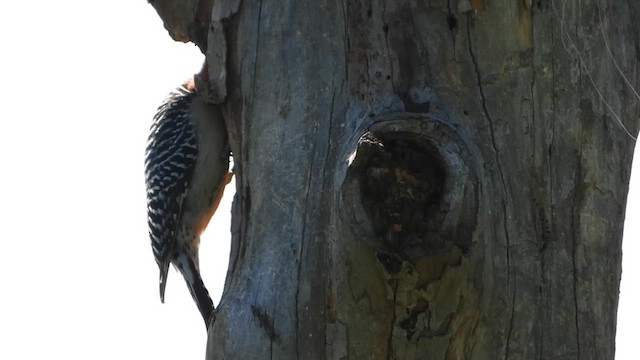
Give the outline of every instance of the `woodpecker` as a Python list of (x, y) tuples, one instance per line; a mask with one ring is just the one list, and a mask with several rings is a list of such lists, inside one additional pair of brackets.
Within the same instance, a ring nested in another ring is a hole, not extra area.
[[(160, 270), (159, 283), (160, 299), (163, 304), (169, 264), (173, 265), (183, 276), (207, 327), (214, 308), (213, 303), (200, 275), (198, 253), (200, 237), (217, 208), (225, 186), (231, 179), (232, 175), (229, 171), (229, 149), (226, 128), (219, 107), (205, 102), (196, 92), (195, 76), (172, 92), (158, 108), (151, 127), (146, 150), (145, 166), (148, 224), (153, 253)], [(204, 80), (208, 78), (206, 63), (198, 77)]]

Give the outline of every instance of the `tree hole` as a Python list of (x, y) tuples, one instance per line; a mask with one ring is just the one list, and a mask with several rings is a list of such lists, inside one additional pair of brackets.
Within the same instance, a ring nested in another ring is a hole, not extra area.
[(383, 254), (382, 262), (386, 264), (392, 272), (397, 271), (398, 261), (415, 260), (445, 254), (456, 248), (466, 254), (471, 244), (477, 221), (477, 188), (473, 169), (468, 166), (472, 160), (462, 139), (455, 133), (456, 129), (437, 119), (431, 119), (424, 115), (400, 114), (389, 116), (390, 120), (380, 121), (359, 139), (346, 175), (342, 193), (346, 217), (357, 237), (374, 244), (378, 254)]
[(369, 132), (362, 137), (358, 150), (358, 154), (352, 166), (358, 180), (362, 206), (370, 221), (376, 236), (385, 239), (385, 247), (394, 253), (408, 257), (429, 255), (441, 249), (442, 245), (434, 231), (439, 215), (439, 208), (446, 182), (446, 171), (442, 159), (436, 150), (417, 135), (409, 132), (390, 132), (376, 136)]

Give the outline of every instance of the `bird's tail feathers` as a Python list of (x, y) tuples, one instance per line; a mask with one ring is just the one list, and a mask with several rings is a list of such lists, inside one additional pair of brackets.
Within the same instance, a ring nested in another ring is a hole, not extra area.
[(193, 299), (197, 306), (202, 316), (206, 326), (208, 327), (210, 318), (214, 310), (213, 303), (200, 275), (196, 260), (184, 253), (177, 257), (176, 262), (176, 266), (183, 275)]
[(161, 302), (164, 303), (165, 290), (166, 286), (168, 273), (169, 265), (169, 261), (162, 262), (164, 263), (159, 264), (160, 271), (159, 284), (159, 289)]

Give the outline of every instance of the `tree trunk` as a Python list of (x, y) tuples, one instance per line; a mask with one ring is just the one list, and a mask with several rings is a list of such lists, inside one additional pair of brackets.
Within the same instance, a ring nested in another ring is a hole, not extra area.
[[(233, 209), (231, 257), (224, 294), (208, 334), (207, 359), (613, 359), (623, 223), (631, 162), (638, 126), (638, 98), (630, 84), (638, 84), (640, 3), (635, 0), (581, 1), (521, 0), (344, 1), (276, 0), (216, 0), (213, 5), (206, 52), (210, 70), (209, 97), (223, 107), (234, 157), (237, 188)], [(208, 6), (191, 6), (196, 12)]]

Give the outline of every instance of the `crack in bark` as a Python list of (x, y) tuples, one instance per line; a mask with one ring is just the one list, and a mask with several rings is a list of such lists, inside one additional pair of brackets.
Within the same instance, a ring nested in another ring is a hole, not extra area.
[(260, 29), (261, 25), (262, 9), (263, 1), (260, 1), (258, 13), (258, 17), (256, 27), (256, 40), (253, 67), (252, 88), (252, 103), (255, 96), (256, 80), (257, 68), (258, 58), (260, 47)]
[[(499, 155), (500, 152), (497, 146), (495, 132), (493, 126), (493, 120), (488, 110), (486, 97), (482, 85), (482, 81), (480, 73), (478, 61), (473, 51), (473, 46), (471, 38), (470, 21), (472, 15), (467, 13), (467, 26), (468, 48), (471, 59), (473, 63), (475, 72), (477, 79), (479, 93), (481, 98), (482, 108), (489, 127), (491, 142), (495, 155), (495, 159), (501, 181), (503, 196), (506, 197), (502, 199), (503, 215), (503, 225), (506, 243), (507, 280), (507, 291), (513, 286), (513, 291), (511, 307), (511, 311), (514, 312), (516, 287), (511, 284), (511, 269), (510, 248), (511, 244), (507, 225), (508, 215), (507, 217), (508, 210), (506, 198), (508, 195), (504, 173)], [(506, 344), (504, 358), (508, 360), (509, 356), (510, 337), (512, 330), (511, 325), (507, 332)]]
[[(306, 194), (303, 211), (303, 219), (300, 245), (299, 260), (297, 268), (297, 274), (298, 280), (296, 286), (295, 305), (296, 337), (296, 357), (300, 360), (300, 345), (299, 343), (300, 335), (299, 300), (301, 281), (302, 259), (304, 254), (306, 234), (306, 227), (308, 220), (308, 211), (307, 207), (309, 203), (309, 198), (312, 193), (312, 182), (313, 178), (312, 173), (315, 166), (316, 153), (315, 136), (318, 129), (318, 125), (316, 122), (311, 137), (315, 140), (312, 141), (311, 156), (309, 170), (307, 174), (307, 179)], [(333, 118), (333, 105), (335, 98), (335, 89), (332, 83), (333, 91), (330, 118), (329, 133), (331, 133), (331, 125)], [(328, 156), (328, 152), (330, 148), (330, 144), (329, 143), (323, 167), (323, 179)], [(321, 202), (324, 195), (324, 183), (323, 181), (321, 195)]]
[[(299, 342), (300, 338), (300, 326), (299, 307), (299, 303), (301, 280), (302, 260), (304, 252), (304, 247), (306, 234), (307, 214), (307, 207), (309, 203), (309, 199), (312, 179), (311, 173), (314, 166), (314, 158), (313, 154), (315, 151), (315, 142), (311, 142), (313, 143), (311, 151), (311, 160), (307, 177), (306, 197), (305, 198), (303, 212), (303, 219), (300, 243), (300, 250), (298, 256), (297, 277), (295, 299), (295, 319), (296, 339), (296, 343), (295, 347), (296, 351), (296, 358), (300, 360), (300, 346)], [(312, 135), (315, 135), (315, 128), (314, 131)]]
[[(579, 313), (577, 279), (577, 274), (578, 272), (576, 259), (578, 242), (577, 225), (579, 225), (577, 204), (580, 189), (577, 182), (582, 179), (582, 173), (583, 143), (583, 129), (582, 124), (579, 120), (574, 123), (580, 126), (580, 141), (580, 147), (576, 172), (574, 187), (572, 210), (572, 250), (571, 254), (573, 277), (573, 287), (575, 318), (576, 342), (577, 360), (581, 359), (580, 338)], [(578, 65), (578, 89), (579, 99), (582, 99), (583, 95), (583, 88), (582, 84), (583, 68)], [(576, 33), (578, 33), (579, 24), (576, 21), (575, 28)], [(576, 45), (576, 52), (578, 51)]]
[[(577, 243), (578, 242), (576, 232), (575, 230), (572, 235), (572, 252), (573, 284), (574, 305), (575, 313), (575, 319), (576, 341), (578, 360), (581, 358), (580, 353), (580, 337), (579, 314), (578, 302), (577, 279), (577, 265), (576, 261)], [(572, 228), (575, 229), (578, 224), (576, 223), (577, 209), (576, 210), (577, 194), (578, 190), (576, 185), (574, 192), (572, 211)], [(582, 165), (579, 163), (576, 171), (577, 175), (576, 180), (582, 176)], [(582, 144), (581, 144), (579, 157), (582, 158)]]
[[(577, 206), (579, 191), (583, 191), (578, 186), (577, 182), (582, 180), (582, 163), (581, 159), (583, 158), (583, 127), (580, 125), (580, 148), (578, 156), (578, 162), (576, 166), (576, 173), (574, 187), (572, 210), (572, 250), (571, 254), (573, 277), (573, 287), (575, 318), (574, 317), (576, 335), (577, 359), (581, 359), (580, 342), (579, 310), (578, 301), (577, 278), (577, 272), (578, 272), (576, 260), (578, 241), (578, 235), (577, 235), (579, 223)], [(579, 80), (578, 89), (579, 98), (581, 99), (583, 95), (582, 80), (582, 69), (579, 65), (578, 70), (578, 76)], [(581, 125), (580, 120), (574, 123)]]
[[(552, 168), (551, 164), (551, 160), (553, 149), (553, 144), (555, 141), (555, 134), (556, 112), (556, 78), (555, 65), (556, 67), (555, 58), (555, 51), (551, 51), (552, 75), (551, 80), (552, 78), (552, 111), (551, 138), (549, 142), (548, 153), (548, 165), (550, 170)], [(552, 195), (554, 194), (550, 191), (553, 189), (553, 184), (551, 181), (551, 170), (549, 174), (550, 194), (550, 201), (553, 201)], [(555, 48), (556, 39), (553, 31), (551, 32), (553, 48)]]
[(344, 78), (348, 85), (349, 75), (349, 66), (348, 68), (349, 60), (349, 52), (350, 46), (348, 33), (348, 1), (346, 6), (345, 4), (346, 0), (342, 0), (341, 4), (343, 19), (343, 32), (344, 50), (343, 48), (344, 54)]
[(505, 352), (505, 359), (509, 359), (509, 352), (512, 334), (513, 332), (515, 313), (515, 306), (517, 287), (517, 276), (515, 273), (513, 276), (513, 285), (514, 289), (513, 291), (511, 303), (512, 303), (508, 329), (506, 341)]
[[(329, 131), (327, 149), (330, 149), (331, 136), (332, 132), (332, 127), (334, 116), (335, 89), (332, 84), (333, 89), (331, 106), (329, 124)], [(325, 177), (326, 169), (326, 165), (328, 162), (329, 154), (329, 150), (327, 150), (325, 158), (325, 164), (323, 167), (323, 179), (321, 194), (321, 198), (320, 202), (323, 203), (324, 195), (325, 183), (326, 179)], [(325, 350), (328, 342), (327, 337), (328, 330), (327, 329), (327, 315), (324, 316), (325, 340)], [(327, 287), (329, 295), (331, 294), (331, 284), (329, 278), (329, 286)], [(327, 298), (327, 294), (325, 294), (325, 298)], [(329, 310), (327, 307), (327, 314)], [(325, 354), (326, 356), (326, 349)]]
[(389, 38), (390, 28), (386, 20), (386, 1), (384, 0), (382, 2), (382, 7), (383, 29), (385, 37), (385, 42), (387, 54), (386, 53), (389, 64), (390, 72), (390, 79), (394, 93), (397, 93), (395, 82), (394, 71), (393, 61), (391, 55), (391, 50), (389, 44)]
[[(309, 219), (307, 206), (309, 203), (309, 198), (312, 193), (312, 182), (313, 178), (312, 174), (314, 167), (316, 156), (316, 148), (315, 141), (312, 141), (311, 158), (309, 169), (307, 176), (306, 196), (303, 211), (303, 222), (302, 226), (299, 259), (297, 270), (298, 279), (296, 285), (295, 304), (296, 338), (296, 357), (300, 360), (300, 344), (299, 346), (300, 332), (299, 303), (301, 281), (302, 261), (305, 247), (304, 247), (306, 236), (306, 226)], [(329, 129), (327, 149), (324, 159), (324, 163), (322, 169), (322, 176), (319, 178), (325, 179), (326, 165), (328, 163), (329, 151), (331, 147), (330, 141), (334, 116), (334, 107), (336, 91), (334, 82), (332, 84), (332, 96), (329, 123)], [(322, 184), (322, 188), (320, 192), (320, 203), (323, 203), (325, 185), (324, 179)], [(311, 135), (314, 140), (319, 125), (316, 123)], [(325, 329), (326, 327), (326, 316), (325, 318)]]
[[(454, 59), (456, 58), (456, 47), (455, 34), (453, 29), (449, 29), (449, 30), (451, 37), (452, 45), (453, 49)], [(457, 20), (451, 8), (451, 0), (447, 0), (447, 8), (448, 16)]]
[[(547, 147), (547, 160), (546, 164), (547, 168), (548, 200), (550, 205), (549, 216), (550, 237), (554, 237), (553, 233), (556, 227), (555, 218), (554, 191), (553, 181), (554, 177), (554, 169), (552, 165), (553, 151), (553, 144), (555, 140), (555, 128), (556, 114), (555, 110), (556, 98), (556, 92), (555, 51), (550, 51), (551, 63), (551, 132)], [(541, 260), (542, 278), (543, 284), (547, 282), (545, 255), (541, 253)], [(541, 336), (540, 359), (543, 359), (545, 340), (545, 326), (543, 326)], [(552, 50), (556, 45), (556, 41), (555, 32), (551, 30), (551, 38)], [(550, 303), (551, 292), (547, 291), (543, 297), (546, 304)], [(542, 286), (543, 292), (551, 286)], [(551, 246), (553, 247), (555, 243), (550, 238)], [(549, 249), (548, 253), (554, 253), (553, 249)], [(544, 310), (551, 311), (547, 306)], [(546, 246), (543, 251), (547, 250)]]
[[(257, 67), (259, 51), (260, 51), (260, 31), (263, 1), (261, 0), (259, 5), (256, 38), (254, 59), (253, 60), (253, 72), (251, 90), (251, 107), (253, 112), (253, 105), (255, 97)], [(244, 116), (245, 108), (243, 104), (242, 109), (243, 129), (242, 129), (244, 136), (241, 137), (242, 157), (246, 165), (249, 161), (249, 142), (248, 140), (251, 136), (250, 132), (251, 126)], [(245, 194), (243, 203), (246, 205), (246, 212), (243, 208), (241, 214), (247, 214), (247, 218), (244, 225), (244, 237), (248, 233), (248, 229), (250, 222), (249, 216), (251, 208), (251, 201), (250, 186), (248, 185), (242, 184), (242, 189)], [(239, 164), (242, 169), (244, 179), (248, 179), (250, 166), (244, 167)]]
[(397, 299), (398, 281), (394, 279), (393, 284), (393, 315), (391, 321), (391, 326), (389, 334), (387, 341), (387, 360), (393, 360), (393, 335), (395, 327), (395, 324), (397, 316), (396, 312), (397, 304)]
[(331, 146), (331, 139), (332, 139), (331, 135), (333, 131), (334, 111), (335, 99), (336, 93), (335, 84), (332, 80), (332, 92), (330, 112), (328, 133), (327, 140), (327, 150), (325, 154), (322, 176), (323, 181), (322, 184), (320, 203), (324, 203), (325, 186), (326, 176), (325, 177), (326, 171), (326, 167), (328, 162)]
[[(278, 298), (278, 290), (276, 286), (275, 290), (275, 294), (273, 298), (272, 307), (273, 305), (272, 312), (272, 326), (274, 334), (276, 333), (276, 329), (275, 322), (276, 317), (277, 303), (276, 299)], [(277, 339), (273, 338), (270, 338), (270, 360), (273, 360), (273, 349), (274, 341)]]
[[(238, 231), (238, 247), (235, 253), (230, 255), (227, 279), (234, 281), (238, 263), (240, 258), (244, 257), (246, 249), (246, 237), (249, 232), (251, 201), (251, 188), (247, 181), (251, 166), (244, 167), (243, 164), (249, 164), (249, 148), (250, 128), (249, 124), (246, 120), (246, 108), (244, 105), (245, 97), (242, 101), (241, 111), (239, 115), (240, 121), (238, 126), (240, 131), (239, 135), (240, 149), (239, 154), (232, 153), (234, 164), (234, 171), (236, 175), (236, 193), (239, 210), (236, 212), (239, 218)], [(256, 37), (255, 52), (253, 63), (253, 73), (251, 87), (251, 104), (255, 96), (255, 83), (259, 45), (260, 21), (262, 9), (262, 2), (261, 0), (258, 18), (258, 29)], [(227, 42), (227, 56), (231, 57), (231, 42)], [(232, 112), (228, 109), (230, 106), (227, 100), (225, 106), (227, 109), (226, 113)], [(241, 83), (242, 74), (239, 74), (240, 78), (238, 83)], [(227, 126), (230, 127), (229, 120), (226, 119)], [(234, 13), (238, 10), (239, 4), (235, 8)], [(234, 252), (233, 243), (230, 251)], [(242, 94), (242, 85), (239, 90)]]
[[(543, 133), (541, 139), (537, 140), (537, 134), (535, 129), (536, 123), (536, 101), (535, 90), (537, 85), (535, 80), (537, 75), (535, 58), (536, 54), (536, 39), (534, 27), (534, 18), (535, 12), (531, 11), (530, 31), (531, 35), (531, 50), (532, 54), (531, 69), (530, 95), (531, 99), (531, 133), (533, 138), (532, 157), (532, 169), (535, 175), (535, 155), (537, 147), (536, 145), (539, 140), (542, 144), (546, 139), (546, 131)], [(547, 247), (549, 240), (549, 228), (548, 215), (544, 209), (544, 203), (538, 205), (538, 209), (533, 210), (539, 213), (541, 225), (540, 234), (536, 234), (536, 238), (541, 237), (538, 251), (539, 261), (539, 288), (536, 307), (538, 307), (536, 313), (545, 307), (543, 305), (544, 300), (543, 295), (545, 279), (545, 262), (544, 253)], [(540, 326), (537, 333), (536, 346), (538, 350), (536, 359), (542, 360), (544, 346), (544, 326)], [(540, 186), (536, 182), (535, 187)], [(537, 226), (533, 228), (537, 231)], [(548, 156), (546, 162), (548, 165)]]
[[(328, 141), (322, 173), (322, 188), (320, 192), (320, 203), (324, 203), (325, 186), (326, 178), (326, 164), (327, 166), (331, 145), (331, 139), (332, 127), (334, 116), (334, 107), (335, 97), (336, 93), (334, 84), (332, 81), (332, 95), (330, 111), (328, 135), (327, 137)], [(324, 317), (325, 337), (325, 349), (327, 342), (327, 316)]]
[[(366, 87), (367, 91), (367, 95), (370, 99), (372, 97), (370, 87), (371, 83), (370, 76), (370, 70), (371, 72), (369, 60), (369, 55), (367, 55), (366, 57), (365, 55), (366, 78), (366, 82), (367, 86)], [(363, 98), (360, 100), (365, 100), (363, 95)]]

